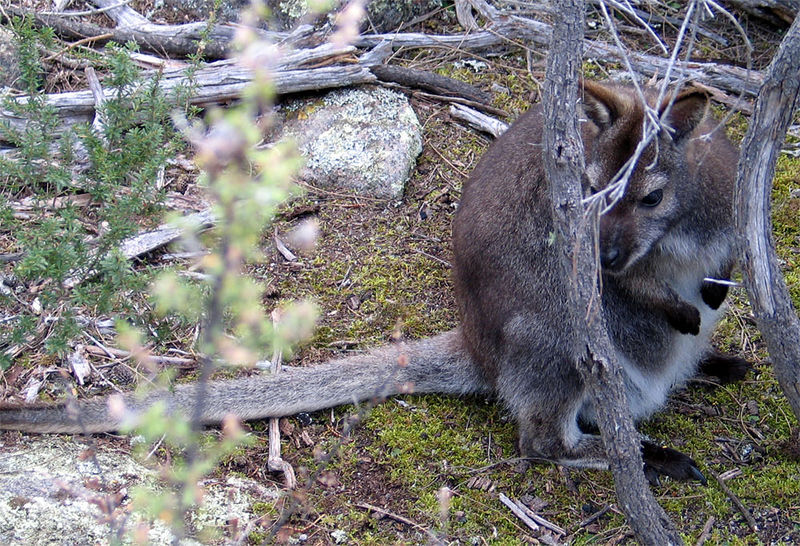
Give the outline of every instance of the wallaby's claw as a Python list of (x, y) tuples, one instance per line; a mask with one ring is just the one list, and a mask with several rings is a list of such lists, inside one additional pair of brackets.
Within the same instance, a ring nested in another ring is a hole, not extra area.
[(692, 473), (692, 478), (695, 480), (699, 481), (702, 485), (706, 486), (707, 485), (707, 481), (704, 475), (703, 474), (696, 466), (692, 466), (690, 469)]
[(658, 476), (663, 475), (680, 481), (697, 480), (703, 485), (707, 485), (707, 480), (694, 460), (681, 452), (671, 448), (660, 446), (650, 442), (642, 441), (642, 454), (645, 466), (644, 470), (649, 482), (654, 485), (659, 485)]
[(699, 310), (695, 307), (688, 304), (684, 304), (671, 309), (667, 310), (667, 319), (670, 325), (683, 334), (687, 334), (698, 335), (700, 330), (701, 318)]

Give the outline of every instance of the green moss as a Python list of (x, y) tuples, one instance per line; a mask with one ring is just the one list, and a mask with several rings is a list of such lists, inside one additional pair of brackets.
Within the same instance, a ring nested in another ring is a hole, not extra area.
[(778, 256), (784, 263), (785, 279), (790, 291), (795, 308), (800, 305), (800, 262), (797, 251), (800, 241), (800, 159), (783, 154), (777, 160), (776, 171), (773, 183), (773, 217), (773, 231), (777, 246)]
[[(492, 89), (493, 106), (509, 113), (512, 120), (531, 106), (533, 98), (539, 94), (538, 83), (533, 75), (529, 72), (505, 63), (498, 63), (490, 68), (477, 71), (469, 67), (450, 64), (439, 65), (436, 73), (469, 83), (485, 90)], [(523, 64), (522, 57), (514, 58), (514, 64)]]

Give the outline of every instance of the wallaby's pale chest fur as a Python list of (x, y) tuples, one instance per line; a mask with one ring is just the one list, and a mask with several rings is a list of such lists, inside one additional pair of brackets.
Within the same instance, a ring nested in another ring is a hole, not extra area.
[[(286, 369), (284, 373), (209, 383), (200, 415), (204, 423), (215, 423), (231, 412), (243, 419), (275, 417), (405, 392), (410, 384), (415, 392), (495, 394), (517, 420), (521, 453), (576, 466), (606, 467), (607, 463), (600, 438), (588, 431), (594, 415), (575, 363), (582, 354), (580, 327), (567, 319), (567, 279), (560, 277), (552, 234), (552, 212), (542, 166), (542, 115), (536, 105), (491, 146), (464, 186), (453, 232), (454, 281), (462, 326), (429, 339), (393, 345), (308, 368)], [(737, 152), (706, 115), (707, 96), (691, 87), (676, 96), (673, 105), (655, 104), (655, 93), (647, 90), (647, 102), (673, 130), (660, 134), (641, 157), (619, 202), (600, 221), (600, 250), (603, 273), (602, 305), (610, 336), (626, 372), (628, 395), (634, 417), (643, 418), (662, 406), (670, 389), (701, 369), (725, 379), (737, 379), (746, 369), (745, 361), (712, 353), (708, 344), (726, 294), (726, 287), (703, 282), (705, 277), (726, 278), (733, 268), (732, 197)], [(602, 191), (632, 154), (641, 138), (645, 108), (630, 86), (586, 84), (584, 88), (582, 132), (586, 151), (585, 194)], [(0, 428), (36, 432), (97, 432), (118, 428), (121, 416), (110, 414), (106, 398), (71, 404), (0, 407)], [(643, 455), (650, 471), (680, 478), (703, 478), (692, 460), (678, 452), (643, 442)], [(191, 414), (195, 404), (195, 385), (180, 385), (172, 392), (154, 392), (143, 399), (125, 396), (129, 417), (158, 400), (164, 400), (171, 411)]]

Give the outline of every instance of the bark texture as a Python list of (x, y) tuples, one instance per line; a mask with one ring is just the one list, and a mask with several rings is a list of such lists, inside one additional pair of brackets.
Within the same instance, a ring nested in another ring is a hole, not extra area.
[(743, 142), (739, 165), (735, 202), (737, 231), (745, 286), (749, 295), (758, 327), (765, 338), (777, 378), (796, 416), (800, 421), (800, 324), (780, 269), (772, 236), (770, 196), (776, 161), (784, 140), (800, 91), (800, 16), (794, 20), (769, 68), (757, 100), (750, 126)]
[(800, 0), (728, 0), (728, 2), (752, 15), (769, 21), (775, 24), (791, 24), (796, 15), (800, 10)]
[(577, 324), (586, 323), (583, 361), (575, 363), (592, 394), (594, 406), (613, 475), (618, 498), (639, 543), (651, 545), (683, 544), (679, 533), (652, 495), (644, 475), (640, 449), (641, 443), (630, 413), (624, 389), (621, 367), (616, 361), (600, 310), (596, 279), (598, 273), (595, 253), (593, 221), (585, 221), (580, 182), (584, 166), (584, 157), (578, 122), (578, 77), (582, 59), (584, 3), (580, 0), (567, 0), (560, 3), (556, 22), (553, 26), (552, 44), (548, 58), (543, 104), (545, 120), (543, 160), (553, 202), (556, 240), (563, 244), (564, 253), (561, 263), (565, 275), (574, 279), (570, 305), (570, 320)]

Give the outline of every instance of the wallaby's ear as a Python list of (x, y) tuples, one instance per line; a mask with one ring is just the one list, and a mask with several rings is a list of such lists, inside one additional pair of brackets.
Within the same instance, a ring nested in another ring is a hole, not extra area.
[(626, 106), (623, 99), (618, 92), (595, 82), (587, 80), (581, 80), (580, 84), (582, 91), (582, 104), (583, 110), (587, 118), (595, 124), (599, 129), (604, 130), (610, 127), (620, 116), (625, 110)]
[[(671, 134), (673, 141), (678, 142), (690, 134), (702, 121), (706, 113), (709, 102), (709, 96), (707, 92), (697, 87), (690, 87), (680, 92), (675, 99), (665, 121), (673, 130)], [(665, 98), (659, 109), (660, 117), (669, 105), (670, 98)]]

